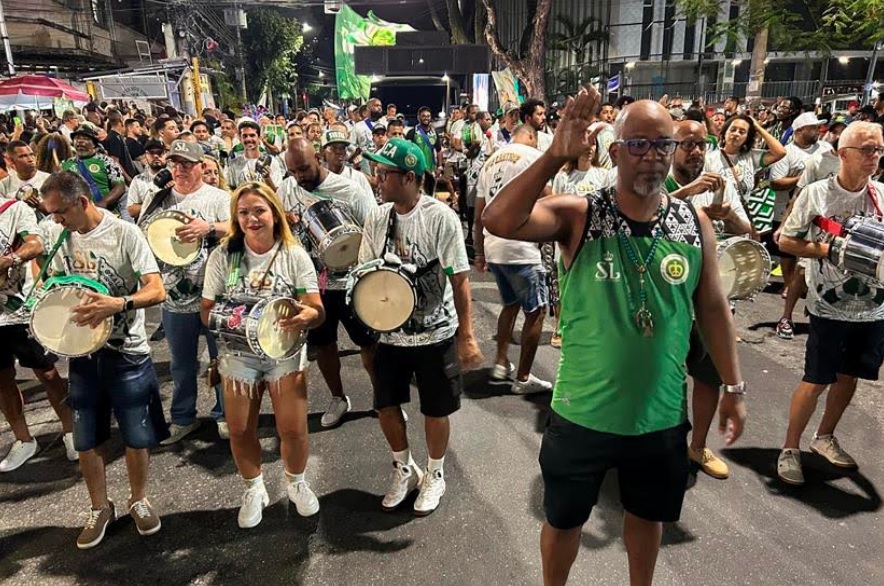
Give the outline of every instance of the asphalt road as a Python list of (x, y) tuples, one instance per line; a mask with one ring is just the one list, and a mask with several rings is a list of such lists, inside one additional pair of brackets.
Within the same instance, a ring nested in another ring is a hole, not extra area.
[[(28, 419), (44, 450), (23, 468), (0, 476), (0, 578), (4, 585), (83, 584), (330, 584), (534, 585), (540, 583), (539, 536), (542, 490), (537, 457), (550, 396), (515, 397), (487, 384), (487, 370), (467, 375), (464, 408), (453, 417), (451, 446), (445, 465), (448, 490), (438, 511), (420, 520), (405, 512), (381, 513), (380, 497), (387, 485), (391, 458), (375, 419), (370, 416), (371, 395), (357, 356), (346, 353), (344, 378), (354, 409), (342, 427), (325, 431), (318, 423), (329, 396), (315, 365), (309, 369), (311, 449), (307, 475), (322, 504), (319, 515), (301, 519), (286, 499), (269, 401), (265, 400), (261, 428), (265, 478), (272, 500), (259, 527), (244, 532), (235, 523), (242, 490), (226, 443), (219, 441), (211, 421), (180, 445), (153, 453), (149, 496), (164, 521), (160, 534), (140, 538), (128, 517), (116, 522), (101, 546), (83, 553), (74, 546), (89, 502), (75, 464), (65, 461), (59, 426), (38, 386), (26, 381)], [(882, 433), (881, 384), (863, 382), (838, 431), (842, 444), (860, 463), (860, 471), (846, 474), (805, 452), (806, 487), (790, 488), (776, 480), (776, 457), (784, 435), (790, 394), (801, 375), (807, 321), (799, 317), (797, 338), (787, 343), (771, 335), (782, 306), (779, 294), (765, 292), (756, 302), (740, 304), (738, 312), (742, 369), (750, 387), (747, 435), (728, 450), (713, 431), (709, 444), (728, 460), (732, 478), (721, 482), (701, 475), (688, 493), (680, 522), (666, 526), (656, 577), (659, 585), (884, 585), (884, 523), (878, 486), (884, 486), (881, 458)], [(610, 475), (584, 534), (571, 584), (628, 584), (615, 476)], [(496, 288), (486, 276), (474, 281), (476, 331), (487, 358), (493, 355), (493, 332), (496, 322)], [(114, 435), (108, 481), (113, 501), (123, 504), (128, 494), (120, 437)], [(419, 462), (427, 461), (418, 408), (409, 404), (411, 444)], [(166, 343), (155, 343), (154, 356), (167, 405), (171, 389)], [(545, 344), (539, 351), (534, 373), (553, 378), (559, 352)], [(13, 438), (5, 422), (0, 423), (0, 453), (6, 452)], [(209, 392), (200, 397), (201, 416), (208, 417)]]

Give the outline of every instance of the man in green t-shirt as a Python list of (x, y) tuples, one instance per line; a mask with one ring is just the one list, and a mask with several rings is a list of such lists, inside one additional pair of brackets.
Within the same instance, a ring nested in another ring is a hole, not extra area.
[(97, 151), (98, 139), (95, 129), (91, 124), (83, 124), (71, 133), (74, 148), (76, 155), (62, 162), (62, 169), (78, 173), (86, 180), (92, 194), (92, 199), (96, 206), (115, 211), (120, 198), (125, 194), (126, 186), (122, 171), (116, 162), (106, 155)]
[(724, 383), (719, 427), (729, 445), (741, 435), (745, 418), (742, 396), (744, 389), (737, 360), (734, 323), (719, 280), (713, 228), (707, 214), (664, 194), (662, 188), (677, 147), (671, 115), (658, 103), (646, 99), (632, 104), (618, 118), (610, 154), (618, 170), (616, 186), (584, 196), (564, 195), (538, 199), (547, 183), (567, 160), (576, 159), (594, 143), (596, 131), (586, 133), (599, 104), (599, 94), (592, 86), (567, 105), (549, 149), (526, 170), (504, 186), (483, 212), (484, 227), (501, 238), (538, 242), (558, 242), (564, 269), (560, 282), (562, 350), (552, 402), (551, 422), (543, 438), (540, 461), (545, 486), (544, 504), (546, 519), (541, 536), (544, 584), (564, 584), (579, 548), (582, 528), (596, 502), (606, 472), (613, 468), (618, 470), (621, 501), (625, 509), (624, 536), (632, 584), (651, 584), (664, 522), (678, 521), (688, 478), (685, 364), (693, 316)]
[(420, 148), (431, 171), (440, 165), (441, 141), (432, 124), (432, 112), (430, 108), (426, 107), (421, 107), (418, 112), (418, 118), (419, 124), (415, 127), (409, 130), (405, 136), (406, 140), (413, 142)]

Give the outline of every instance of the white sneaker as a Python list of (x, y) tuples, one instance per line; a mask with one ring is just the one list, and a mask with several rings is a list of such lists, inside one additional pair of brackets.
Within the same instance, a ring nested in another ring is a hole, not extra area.
[(263, 483), (257, 486), (253, 486), (247, 489), (244, 494), (242, 504), (238, 514), (238, 524), (240, 528), (247, 529), (257, 526), (262, 521), (262, 511), (269, 503), (269, 496)]
[(433, 512), (438, 506), (446, 488), (444, 477), (440, 469), (426, 474), (420, 487), (420, 491), (414, 505), (413, 512), (416, 516), (426, 516)]
[(230, 438), (229, 429), (226, 421), (217, 421), (217, 427), (219, 438), (223, 440), (227, 440)]
[(167, 446), (175, 444), (197, 429), (200, 425), (200, 420), (194, 420), (191, 424), (185, 425), (171, 424), (169, 427), (170, 437), (160, 442), (160, 445)]
[(553, 388), (552, 383), (540, 379), (529, 373), (528, 379), (525, 381), (521, 381), (517, 380), (513, 382), (511, 389), (513, 394), (522, 395), (547, 392), (551, 392)]
[(408, 495), (420, 485), (423, 479), (424, 475), (419, 466), (415, 465), (411, 466), (402, 464), (395, 461), (393, 462), (394, 470), (391, 479), (391, 483), (389, 488), (382, 501), (382, 508), (386, 511), (391, 511), (395, 509), (406, 499)]
[(503, 381), (511, 380), (515, 374), (516, 368), (511, 362), (506, 366), (496, 364), (492, 367), (491, 376), (492, 381), (500, 382)]
[(69, 461), (76, 461), (79, 459), (79, 455), (74, 447), (74, 443), (73, 436), (72, 432), (68, 432), (63, 434), (63, 441), (65, 448), (66, 452), (66, 456)]
[(314, 515), (319, 512), (320, 506), (318, 499), (306, 481), (290, 482), (287, 487), (288, 499), (295, 504), (298, 514), (304, 517), (308, 517)]
[(344, 396), (343, 398), (333, 396), (326, 411), (321, 418), (321, 423), (322, 427), (332, 427), (340, 423), (342, 417), (351, 410), (351, 405), (348, 397)]
[(28, 442), (23, 442), (16, 440), (4, 459), (0, 463), (0, 472), (9, 472), (15, 470), (20, 467), (37, 453), (39, 447), (35, 438)]

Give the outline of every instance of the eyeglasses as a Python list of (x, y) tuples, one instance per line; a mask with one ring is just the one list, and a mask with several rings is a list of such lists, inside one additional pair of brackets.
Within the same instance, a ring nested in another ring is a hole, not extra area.
[(705, 141), (686, 140), (680, 142), (678, 146), (685, 152), (690, 152), (697, 148), (701, 151), (706, 151), (709, 144)]
[(674, 152), (680, 142), (673, 139), (657, 139), (653, 140), (643, 139), (628, 139), (615, 141), (615, 144), (622, 144), (626, 146), (630, 155), (637, 157), (645, 156), (649, 151), (653, 147), (658, 155), (663, 156), (671, 156)]
[(397, 170), (388, 170), (378, 169), (374, 172), (378, 180), (385, 181), (388, 175), (404, 175), (408, 172)]
[(178, 160), (174, 160), (169, 162), (173, 167), (180, 166), (186, 170), (190, 170), (200, 163), (195, 162)]
[(847, 149), (858, 150), (864, 157), (877, 156), (881, 156), (884, 152), (884, 147), (868, 146), (861, 147), (845, 146), (839, 147), (843, 149)]

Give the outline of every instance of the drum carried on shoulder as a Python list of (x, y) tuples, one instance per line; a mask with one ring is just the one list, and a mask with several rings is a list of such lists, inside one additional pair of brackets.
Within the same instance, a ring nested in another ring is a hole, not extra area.
[(108, 289), (102, 284), (86, 277), (75, 275), (52, 277), (28, 299), (25, 309), (30, 312), (29, 326), (31, 335), (48, 351), (60, 356), (72, 358), (89, 355), (100, 349), (107, 343), (113, 328), (113, 317), (108, 317), (97, 327), (79, 326), (71, 321), (73, 307), (81, 304), (83, 295), (88, 292), (109, 295)]
[(329, 200), (320, 200), (309, 206), (305, 211), (301, 220), (314, 252), (323, 265), (333, 272), (345, 272), (356, 264), (362, 239), (362, 230), (358, 223), (347, 210)]
[(283, 360), (295, 356), (301, 349), (306, 341), (307, 334), (306, 330), (284, 331), (278, 325), (279, 320), (293, 316), (298, 313), (296, 300), (285, 297), (270, 298), (242, 297), (235, 299), (220, 301), (213, 307), (209, 315), (209, 329), (215, 334), (218, 341), (230, 353), (271, 360)]
[(719, 271), (723, 290), (728, 300), (749, 300), (766, 287), (768, 283), (771, 269), (771, 258), (765, 247), (757, 241), (741, 236), (731, 236), (719, 241), (717, 245), (717, 252)]
[(191, 242), (182, 242), (176, 231), (190, 222), (190, 218), (184, 212), (177, 210), (164, 210), (151, 217), (144, 226), (143, 230), (151, 250), (158, 260), (170, 266), (181, 267), (189, 265), (198, 258), (203, 247), (203, 239), (200, 238)]

